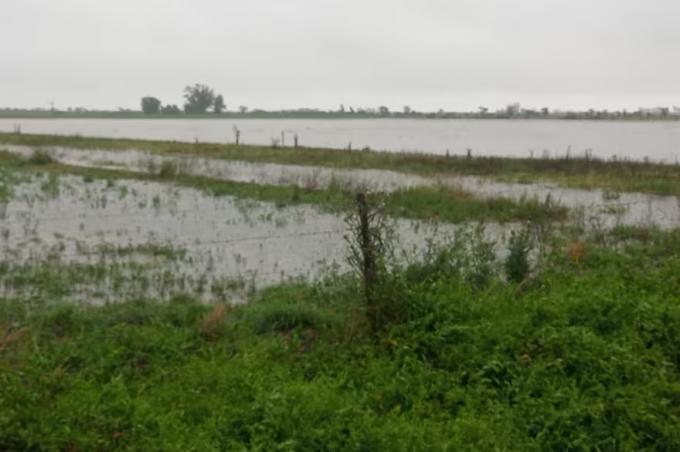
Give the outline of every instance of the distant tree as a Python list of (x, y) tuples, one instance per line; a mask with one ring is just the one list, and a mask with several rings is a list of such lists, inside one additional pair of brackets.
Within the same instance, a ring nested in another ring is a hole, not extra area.
[(390, 111), (388, 107), (384, 106), (380, 106), (378, 110), (381, 117), (382, 116), (388, 116), (390, 113)]
[(410, 115), (412, 112), (412, 110), (410, 106), (407, 105), (403, 107), (403, 114), (406, 115)]
[(248, 112), (248, 107), (244, 105), (240, 105), (242, 106), (239, 106), (239, 110), (241, 114), (244, 114)]
[(339, 113), (345, 113), (345, 108), (344, 104), (341, 104), (339, 109)]
[(215, 95), (214, 90), (205, 85), (200, 84), (196, 84), (193, 86), (186, 86), (184, 90), (184, 96), (186, 100), (184, 107), (185, 113), (205, 113), (209, 107), (213, 105), (215, 101)]
[(515, 117), (520, 115), (521, 108), (519, 103), (512, 103), (514, 104), (509, 104), (506, 108), (506, 112), (507, 116), (511, 117)]
[(154, 97), (148, 96), (141, 99), (141, 107), (143, 112), (147, 114), (155, 114), (159, 113), (161, 105), (161, 101)]
[(548, 116), (550, 112), (549, 108), (547, 107), (543, 107), (541, 110), (542, 115), (544, 116)]
[(224, 104), (224, 100), (222, 95), (221, 94), (216, 96), (214, 100), (213, 105), (214, 112), (219, 114), (220, 113), (226, 109), (226, 105)]
[(481, 106), (480, 105), (479, 110), (480, 116), (485, 116), (488, 112), (489, 109), (487, 107)]
[(166, 105), (161, 108), (161, 112), (164, 114), (180, 114), (181, 112), (180, 108), (177, 105), (173, 104), (171, 105)]

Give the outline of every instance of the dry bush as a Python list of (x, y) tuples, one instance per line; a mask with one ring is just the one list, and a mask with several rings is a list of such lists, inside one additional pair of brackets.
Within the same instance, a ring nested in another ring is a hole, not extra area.
[(224, 328), (226, 324), (227, 315), (230, 310), (228, 306), (223, 304), (218, 304), (213, 307), (210, 313), (206, 314), (200, 321), (198, 327), (199, 335), (206, 340), (210, 341), (214, 341), (222, 337), (224, 332)]

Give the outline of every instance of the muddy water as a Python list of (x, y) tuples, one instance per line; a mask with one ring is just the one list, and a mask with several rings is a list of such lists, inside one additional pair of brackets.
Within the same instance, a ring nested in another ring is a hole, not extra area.
[[(78, 166), (111, 168), (145, 172), (156, 171), (168, 161), (180, 171), (194, 175), (203, 175), (217, 179), (279, 185), (296, 185), (306, 188), (322, 188), (334, 184), (350, 189), (362, 189), (388, 192), (404, 188), (441, 185), (463, 190), (482, 197), (502, 197), (518, 200), (525, 198), (536, 198), (542, 201), (548, 199), (571, 208), (578, 214), (577, 220), (599, 227), (611, 227), (619, 224), (632, 225), (656, 225), (666, 229), (680, 226), (680, 197), (634, 193), (607, 193), (601, 190), (583, 190), (564, 188), (549, 184), (525, 184), (498, 182), (481, 177), (467, 176), (429, 178), (382, 170), (370, 170), (358, 169), (348, 170), (319, 167), (245, 162), (188, 157), (172, 157), (160, 156), (136, 150), (119, 151), (101, 150), (84, 150), (57, 147), (48, 149), (60, 162)], [(28, 147), (7, 145), (1, 147), (26, 156), (34, 151)]]
[(589, 148), (595, 157), (608, 159), (614, 157), (641, 160), (647, 157), (652, 160), (674, 163), (680, 158), (680, 121), (649, 122), (618, 121), (501, 120), (343, 119), (338, 120), (244, 119), (179, 119), (0, 119), (0, 131), (9, 132), (19, 123), (24, 133), (33, 133), (128, 138), (213, 142), (234, 142), (233, 127), (241, 129), (241, 143), (269, 145), (273, 139), (280, 140), (282, 132), (286, 146), (292, 144), (294, 135), (298, 135), (301, 144), (305, 146), (337, 148), (346, 148), (350, 142), (356, 150), (366, 146), (377, 150), (423, 152), (444, 155), (447, 151), (463, 156), (470, 148), (475, 155), (526, 157), (532, 152), (536, 155), (563, 156), (569, 151), (572, 156), (581, 155)]
[[(120, 181), (114, 184), (103, 181), (86, 182), (79, 176), (48, 177), (44, 175), (16, 187), (0, 221), (0, 263), (9, 263), (9, 270), (0, 276), (0, 289), (5, 295), (41, 289), (40, 284), (21, 286), (15, 282), (39, 268), (49, 268), (51, 272), (69, 269), (75, 265), (89, 265), (100, 269), (98, 277), (90, 276), (96, 272), (75, 268), (76, 276), (67, 289), (69, 297), (97, 303), (144, 296), (166, 297), (178, 292), (189, 292), (210, 301), (225, 300), (235, 302), (246, 299), (252, 290), (283, 281), (300, 278), (313, 279), (329, 272), (347, 272), (345, 238), (347, 227), (343, 217), (320, 212), (310, 207), (277, 208), (268, 203), (240, 201), (229, 197), (213, 197), (196, 190), (138, 181)], [(424, 248), (428, 238), (438, 239), (453, 233), (453, 228), (411, 221), (395, 221), (394, 227), (399, 248), (411, 255)], [(149, 246), (164, 247), (173, 251), (169, 258), (147, 250)], [(500, 237), (505, 227), (491, 225), (486, 228), (489, 236)]]

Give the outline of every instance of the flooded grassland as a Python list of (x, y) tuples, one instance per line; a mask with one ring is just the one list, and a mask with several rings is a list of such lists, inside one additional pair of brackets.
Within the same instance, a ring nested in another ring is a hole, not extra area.
[(414, 260), (431, 241), (450, 239), (458, 228), (474, 228), (482, 221), (484, 234), (499, 245), (524, 222), (576, 224), (594, 231), (624, 226), (674, 228), (680, 223), (680, 203), (677, 197), (564, 188), (548, 184), (519, 184), (472, 176), (429, 177), (377, 169), (354, 169), (227, 160), (195, 156), (164, 155), (140, 150), (86, 150), (64, 147), (38, 148), (20, 145), (5, 145), (0, 225), (1, 290), (6, 295), (52, 296), (96, 303), (147, 297), (165, 299), (187, 292), (207, 301), (222, 300), (245, 301), (260, 288), (287, 281), (315, 280), (324, 275), (347, 273), (346, 212), (352, 208), (352, 193), (365, 192), (382, 204), (390, 215), (400, 258)]
[(522, 184), (476, 174), (400, 171), (393, 169), (225, 158), (211, 152), (188, 154), (113, 146), (90, 150), (77, 147), (13, 144), (0, 151), (0, 415), (0, 450), (196, 449), (205, 450), (399, 450), (446, 449), (553, 450), (572, 449), (679, 450), (680, 415), (680, 234), (677, 196), (602, 189), (586, 190), (550, 183)]

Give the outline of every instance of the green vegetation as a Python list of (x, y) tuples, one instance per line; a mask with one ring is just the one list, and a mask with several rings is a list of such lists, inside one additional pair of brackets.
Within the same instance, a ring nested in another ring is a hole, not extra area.
[(525, 182), (549, 181), (568, 187), (589, 189), (598, 188), (606, 190), (610, 193), (623, 192), (638, 192), (680, 196), (680, 166), (628, 161), (607, 161), (581, 158), (543, 159), (486, 157), (440, 156), (417, 154), (303, 148), (278, 148), (240, 145), (97, 138), (74, 136), (55, 136), (0, 133), (0, 143), (25, 145), (38, 147), (53, 146), (63, 146), (85, 149), (97, 148), (118, 150), (134, 148), (164, 155), (195, 155), (210, 158), (256, 162), (323, 166), (337, 168), (383, 169), (432, 177), (443, 177), (453, 175), (471, 175), (495, 178), (499, 180)]
[[(85, 168), (45, 162), (42, 157), (32, 157), (27, 160), (0, 151), (0, 156), (5, 162), (5, 167), (21, 171), (38, 171), (53, 174), (76, 174), (85, 178), (122, 179), (134, 179), (161, 182), (168, 182), (182, 186), (203, 190), (216, 196), (231, 196), (275, 203), (279, 206), (307, 204), (315, 205), (332, 210), (344, 210), (351, 205), (352, 193), (340, 184), (333, 184), (327, 188), (306, 189), (291, 185), (282, 186), (218, 180), (207, 177), (182, 174), (172, 163), (163, 164), (156, 173), (148, 174), (116, 170)], [(543, 202), (536, 199), (528, 199), (517, 202), (503, 198), (477, 199), (464, 192), (450, 188), (434, 187), (400, 190), (387, 195), (373, 194), (371, 198), (385, 198), (389, 213), (400, 217), (418, 219), (434, 219), (454, 223), (466, 221), (484, 220), (505, 222), (514, 220), (557, 221), (566, 219), (568, 210), (549, 201)]]
[(3, 201), (11, 197), (12, 192), (11, 188), (13, 183), (12, 181), (13, 177), (12, 173), (5, 168), (0, 168), (0, 201)]
[(389, 269), (382, 283), (394, 309), (388, 323), (376, 334), (367, 327), (358, 279), (350, 276), (316, 283), (278, 286), (262, 292), (251, 304), (236, 307), (203, 305), (184, 295), (162, 305), (151, 300), (134, 300), (98, 307), (49, 302), (50, 297), (3, 299), (0, 309), (0, 450), (539, 450), (679, 450), (680, 439), (680, 234), (622, 227), (616, 234), (594, 240), (575, 239), (551, 242), (550, 250), (524, 283), (509, 282), (495, 261), (480, 265), (475, 239), (430, 251), (423, 262)]
[(97, 252), (106, 255), (111, 255), (120, 257), (124, 257), (134, 255), (147, 255), (153, 257), (161, 257), (167, 259), (176, 259), (183, 258), (187, 250), (174, 248), (168, 244), (146, 243), (141, 245), (129, 246), (122, 246), (102, 245), (97, 248)]
[(421, 219), (432, 219), (445, 222), (456, 223), (471, 221), (491, 221), (506, 222), (519, 220), (541, 222), (560, 220), (566, 220), (568, 210), (549, 199), (542, 201), (535, 198), (524, 198), (517, 201), (513, 201), (506, 198), (492, 198), (481, 200), (463, 191), (445, 187), (419, 187), (399, 190), (387, 196), (386, 201), (386, 212), (394, 216)]
[(150, 96), (146, 96), (141, 99), (141, 108), (143, 113), (148, 114), (156, 114), (160, 112), (161, 108), (161, 101), (154, 97)]
[(16, 169), (17, 160), (15, 156), (1, 152), (0, 150), (0, 202), (8, 200), (13, 194), (13, 187), (22, 180), (21, 174)]

